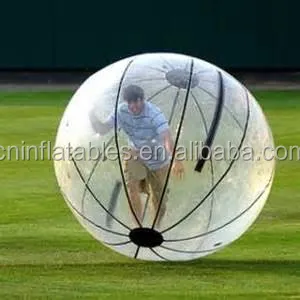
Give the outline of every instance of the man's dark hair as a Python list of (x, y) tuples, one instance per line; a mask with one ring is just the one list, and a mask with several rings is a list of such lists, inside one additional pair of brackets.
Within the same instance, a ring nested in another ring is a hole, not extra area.
[(124, 89), (123, 94), (124, 100), (128, 102), (137, 101), (140, 99), (140, 100), (144, 100), (144, 90), (140, 87), (136, 85), (129, 85)]

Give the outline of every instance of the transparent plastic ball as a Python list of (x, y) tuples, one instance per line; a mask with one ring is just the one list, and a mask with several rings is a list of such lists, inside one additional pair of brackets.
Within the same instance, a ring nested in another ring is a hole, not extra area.
[[(108, 247), (126, 256), (144, 260), (164, 260), (179, 261), (196, 259), (220, 250), (239, 238), (254, 222), (263, 208), (270, 191), (274, 175), (275, 163), (266, 150), (274, 148), (272, 134), (262, 111), (252, 94), (233, 77), (218, 67), (200, 59), (180, 54), (166, 53), (148, 53), (125, 58), (97, 72), (86, 80), (74, 94), (64, 113), (57, 133), (54, 162), (56, 175), (60, 189), (69, 208), (84, 228), (96, 239)], [(153, 167), (140, 153), (142, 143), (152, 151), (158, 144), (166, 157)], [(125, 160), (123, 151), (126, 147), (138, 155)], [(125, 95), (130, 86), (135, 88), (136, 97)], [(140, 105), (137, 111), (130, 107), (131, 103)]]

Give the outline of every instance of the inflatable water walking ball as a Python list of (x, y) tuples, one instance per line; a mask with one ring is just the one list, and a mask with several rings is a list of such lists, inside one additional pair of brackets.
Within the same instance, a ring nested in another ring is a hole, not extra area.
[[(126, 256), (144, 260), (162, 260), (179, 261), (196, 259), (219, 251), (240, 237), (253, 223), (262, 209), (269, 194), (274, 176), (275, 162), (272, 158), (273, 138), (265, 117), (256, 100), (244, 86), (223, 70), (200, 59), (180, 54), (164, 53), (149, 53), (136, 55), (116, 62), (99, 71), (87, 79), (74, 94), (65, 111), (58, 130), (54, 156), (55, 172), (61, 192), (69, 208), (84, 228), (95, 238), (108, 247)], [(147, 161), (144, 153), (140, 152), (143, 146), (148, 146), (151, 156)], [(182, 178), (176, 177), (175, 166), (185, 173)], [(150, 152), (160, 145), (160, 154)], [(138, 154), (125, 159), (125, 148), (128, 154)], [(166, 156), (158, 163), (165, 151)]]

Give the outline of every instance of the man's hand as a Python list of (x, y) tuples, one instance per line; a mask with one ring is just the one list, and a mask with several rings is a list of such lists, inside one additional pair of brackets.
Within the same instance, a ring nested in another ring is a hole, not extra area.
[(182, 162), (178, 160), (175, 159), (173, 163), (172, 170), (172, 174), (175, 176), (180, 179), (183, 179), (184, 175), (184, 167)]

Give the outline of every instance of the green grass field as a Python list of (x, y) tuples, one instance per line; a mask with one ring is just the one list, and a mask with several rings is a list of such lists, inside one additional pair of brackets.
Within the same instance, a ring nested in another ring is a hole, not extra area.
[[(104, 247), (81, 228), (62, 199), (57, 186), (51, 161), (1, 161), (0, 177), (1, 189), (0, 212), (0, 299), (128, 299), (133, 300), (166, 299), (300, 299), (300, 168), (295, 156), (295, 160), (278, 162), (274, 184), (268, 202), (258, 220), (244, 236), (221, 252), (200, 260), (186, 263), (156, 263), (136, 261), (119, 255)], [(40, 144), (42, 140), (54, 140), (60, 117), (72, 93), (66, 92), (0, 92), (0, 126), (1, 146), (21, 145), (23, 140), (28, 145)], [(272, 128), (277, 145), (300, 145), (300, 92), (293, 91), (283, 92), (255, 92)]]

